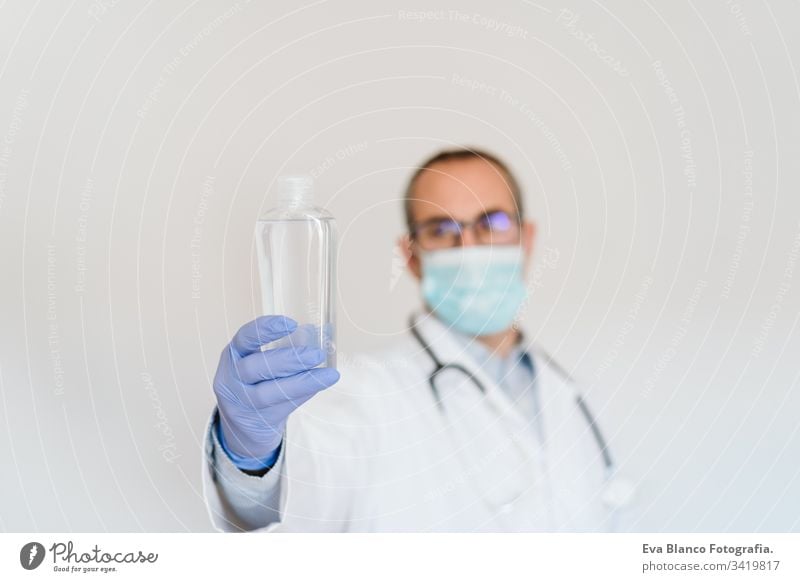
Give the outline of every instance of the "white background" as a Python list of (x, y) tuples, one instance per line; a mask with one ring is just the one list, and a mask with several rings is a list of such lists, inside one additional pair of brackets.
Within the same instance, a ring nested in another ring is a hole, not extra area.
[[(641, 531), (798, 531), (800, 510), (798, 409), (800, 190), (800, 10), (796, 2), (640, 2), (611, 7), (592, 2), (459, 2), (418, 4), (337, 2), (298, 4), (207, 2), (10, 2), (0, 7), (0, 230), (3, 316), (0, 328), (0, 531), (207, 531), (211, 528), (200, 491), (201, 445), (213, 401), (210, 385), (220, 351), (237, 328), (259, 312), (253, 293), (252, 229), (274, 177), (284, 172), (314, 172), (320, 199), (340, 221), (339, 342), (343, 361), (404, 331), (407, 312), (418, 304), (417, 291), (393, 246), (403, 227), (399, 198), (413, 166), (441, 147), (464, 144), (486, 147), (510, 162), (524, 186), (528, 210), (541, 226), (533, 294), (526, 316), (527, 329), (584, 383), (624, 471), (640, 484), (639, 503), (626, 528)], [(411, 18), (420, 9), (439, 11), (430, 18)]]

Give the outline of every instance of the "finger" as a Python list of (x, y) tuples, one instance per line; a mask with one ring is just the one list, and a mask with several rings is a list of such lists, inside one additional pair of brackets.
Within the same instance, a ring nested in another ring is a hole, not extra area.
[(313, 368), (323, 362), (325, 358), (325, 351), (309, 346), (297, 346), (258, 351), (243, 358), (236, 362), (236, 367), (241, 381), (246, 384), (255, 384), (260, 382), (294, 375)]
[(261, 382), (257, 384), (244, 386), (243, 398), (251, 403), (253, 407), (259, 409), (284, 404), (289, 401), (294, 401), (306, 397), (310, 397), (334, 384), (339, 380), (340, 374), (335, 368), (315, 368), (292, 376)]
[(284, 421), (297, 409), (318, 393), (315, 392), (301, 397), (285, 401), (279, 404), (274, 405), (258, 410), (266, 415), (265, 411), (269, 410), (269, 416), (272, 418), (280, 418)]
[(279, 315), (268, 315), (259, 317), (252, 321), (244, 324), (237, 332), (229, 345), (238, 356), (245, 356), (255, 352), (262, 346), (292, 333), (297, 328), (297, 322), (288, 317)]

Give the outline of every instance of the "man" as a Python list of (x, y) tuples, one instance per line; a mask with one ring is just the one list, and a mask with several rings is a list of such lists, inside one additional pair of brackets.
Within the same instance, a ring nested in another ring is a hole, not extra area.
[(315, 367), (324, 360), (320, 351), (288, 348), (260, 350), (261, 346), (292, 332), (297, 322), (279, 315), (262, 317), (242, 327), (222, 354), (214, 385), (218, 403), (208, 428), (204, 488), (213, 524), (225, 531), (600, 531), (610, 528), (614, 500), (607, 489), (612, 460), (598, 428), (570, 378), (513, 323), (527, 295), (524, 280), (534, 248), (536, 225), (524, 218), (520, 187), (506, 164), (491, 154), (467, 148), (440, 152), (423, 164), (409, 182), (405, 202), (408, 231), (399, 241), (411, 273), (420, 283), (425, 309), (412, 317), (405, 337), (351, 369), (338, 370)]

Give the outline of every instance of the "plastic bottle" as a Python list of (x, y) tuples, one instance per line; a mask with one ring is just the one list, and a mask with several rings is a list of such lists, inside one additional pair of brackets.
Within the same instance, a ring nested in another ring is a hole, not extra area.
[(256, 234), (263, 312), (268, 315), (285, 315), (297, 321), (299, 327), (291, 334), (262, 348), (310, 346), (325, 350), (327, 357), (321, 366), (336, 367), (335, 318), (335, 290), (336, 226), (334, 217), (326, 210), (313, 205), (313, 179), (309, 176), (282, 176), (277, 179), (276, 196), (277, 205), (263, 214), (257, 221)]

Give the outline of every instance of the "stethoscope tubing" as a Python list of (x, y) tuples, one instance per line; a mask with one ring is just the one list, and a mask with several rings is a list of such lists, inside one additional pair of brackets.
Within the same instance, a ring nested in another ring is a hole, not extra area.
[[(465, 374), (482, 393), (486, 394), (486, 389), (482, 382), (471, 372), (459, 363), (443, 363), (422, 336), (416, 324), (414, 313), (409, 317), (409, 328), (411, 333), (431, 359), (434, 365), (434, 370), (429, 374), (428, 382), (437, 406), (443, 414), (444, 406), (435, 381), (439, 374), (447, 370), (455, 370)], [(612, 470), (614, 463), (607, 442), (585, 400), (581, 395), (576, 395), (576, 401), (579, 409), (586, 420), (601, 452), (606, 470)], [(545, 354), (546, 359), (568, 380), (572, 382), (572, 378), (555, 361), (549, 354)]]

